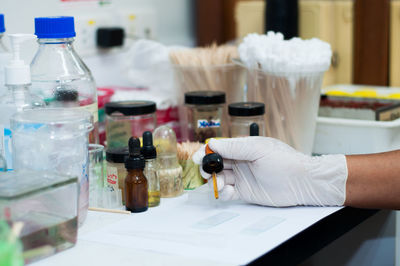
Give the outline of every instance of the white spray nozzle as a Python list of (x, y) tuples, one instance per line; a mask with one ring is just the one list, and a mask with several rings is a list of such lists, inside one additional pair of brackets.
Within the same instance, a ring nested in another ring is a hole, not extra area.
[(32, 34), (8, 34), (10, 41), (12, 49), (12, 58), (9, 63), (6, 67), (5, 80), (6, 85), (16, 85), (29, 84), (31, 83), (30, 74), (30, 68), (20, 57), (20, 51), (21, 43), (32, 39), (36, 39), (36, 36)]

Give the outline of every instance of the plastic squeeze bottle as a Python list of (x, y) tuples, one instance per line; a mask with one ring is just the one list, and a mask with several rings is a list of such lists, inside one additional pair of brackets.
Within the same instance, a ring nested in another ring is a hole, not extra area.
[(4, 15), (0, 13), (0, 95), (4, 94), (6, 90), (5, 88), (4, 79), (4, 71), (5, 67), (11, 58), (11, 55), (6, 47), (3, 42), (3, 38), (5, 31)]
[(76, 52), (73, 46), (74, 37), (76, 36), (73, 17), (39, 17), (35, 19), (35, 33), (38, 38), (39, 48), (31, 63), (32, 81), (32, 91), (42, 97), (45, 101), (47, 105), (55, 108), (83, 108), (91, 112), (93, 116), (94, 129), (90, 134), (90, 143), (98, 143), (98, 118), (97, 89), (94, 80), (90, 71)]
[(143, 171), (145, 167), (145, 160), (140, 151), (140, 139), (131, 137), (129, 141), (129, 156), (125, 162), (125, 166), (128, 172), (128, 173), (125, 179), (125, 185), (124, 189), (126, 210), (133, 212), (142, 212), (148, 210), (148, 183)]
[(4, 95), (0, 96), (0, 132), (2, 136), (0, 140), (2, 140), (3, 154), (6, 160), (8, 170), (13, 170), (12, 157), (10, 121), (11, 116), (17, 112), (22, 111), (25, 109), (38, 108), (46, 107), (44, 101), (38, 96), (30, 93), (31, 78), (30, 71), (30, 67), (24, 61), (20, 59), (20, 46), (22, 42), (31, 39), (35, 39), (35, 36), (31, 34), (8, 34), (10, 39), (13, 52), (12, 58), (9, 63), (5, 68), (5, 82), (7, 91)]
[(147, 179), (148, 183), (149, 207), (154, 207), (160, 205), (160, 183), (157, 171), (158, 171), (158, 165), (156, 148), (153, 144), (153, 139), (151, 131), (145, 131), (143, 134), (143, 147), (141, 148), (141, 152), (145, 159), (145, 166), (144, 173)]

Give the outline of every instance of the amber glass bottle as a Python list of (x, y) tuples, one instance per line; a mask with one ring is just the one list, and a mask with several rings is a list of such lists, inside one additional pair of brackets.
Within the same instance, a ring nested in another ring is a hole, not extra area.
[(129, 143), (129, 156), (126, 161), (125, 164), (128, 173), (125, 179), (125, 203), (127, 211), (136, 212), (142, 212), (148, 210), (148, 183), (146, 178), (143, 172), (145, 165), (145, 161), (143, 157), (140, 152), (140, 140), (137, 138), (130, 138)]

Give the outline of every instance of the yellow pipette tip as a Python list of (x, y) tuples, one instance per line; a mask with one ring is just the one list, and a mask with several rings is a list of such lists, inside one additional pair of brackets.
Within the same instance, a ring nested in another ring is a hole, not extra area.
[(214, 193), (215, 199), (218, 199), (219, 197), (217, 183), (216, 175), (214, 172), (212, 175), (213, 183)]

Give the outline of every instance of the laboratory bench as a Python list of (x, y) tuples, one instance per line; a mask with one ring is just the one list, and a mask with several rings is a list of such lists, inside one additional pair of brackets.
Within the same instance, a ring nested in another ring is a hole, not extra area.
[(86, 223), (79, 229), (77, 246), (32, 264), (37, 266), (58, 265), (169, 265), (322, 265), (394, 265), (394, 211), (360, 209), (348, 207), (304, 207), (272, 208), (240, 203), (206, 203), (202, 204), (190, 200), (189, 191), (182, 196), (169, 199), (162, 199), (160, 207), (150, 208), (147, 212), (134, 214), (120, 214), (89, 211)]

